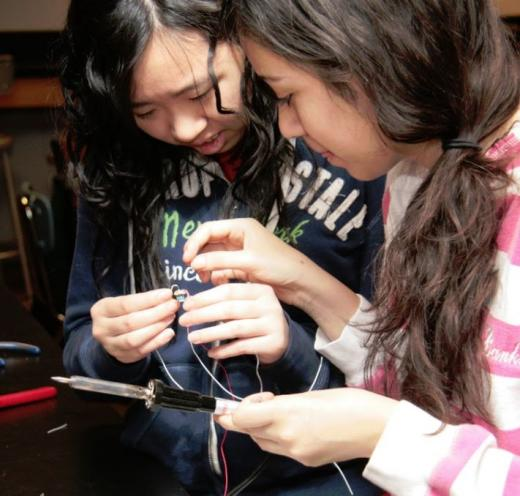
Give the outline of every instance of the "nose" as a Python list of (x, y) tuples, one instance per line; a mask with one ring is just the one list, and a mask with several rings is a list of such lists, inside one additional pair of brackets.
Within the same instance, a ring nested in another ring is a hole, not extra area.
[(178, 111), (173, 114), (171, 118), (170, 131), (175, 140), (181, 143), (189, 144), (195, 140), (207, 126), (207, 118), (203, 113), (185, 112), (178, 112)]
[(278, 110), (278, 123), (280, 131), (285, 138), (289, 139), (303, 136), (305, 134), (304, 129), (299, 119), (297, 112), (287, 104), (279, 107)]

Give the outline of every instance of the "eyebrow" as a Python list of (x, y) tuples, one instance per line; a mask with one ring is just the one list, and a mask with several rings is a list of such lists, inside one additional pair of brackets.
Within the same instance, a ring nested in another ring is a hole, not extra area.
[[(200, 88), (200, 87), (204, 87), (208, 84), (213, 84), (209, 77), (204, 80), (198, 83), (196, 82), (192, 82), (187, 84), (183, 87), (173, 92), (168, 92), (168, 95), (173, 98), (179, 97), (184, 94)], [(149, 105), (153, 102), (145, 101), (132, 101), (132, 108), (137, 108)]]

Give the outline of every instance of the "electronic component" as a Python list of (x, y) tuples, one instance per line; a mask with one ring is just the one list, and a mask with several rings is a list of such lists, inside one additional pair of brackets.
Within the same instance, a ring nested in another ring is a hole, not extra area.
[(176, 284), (175, 284), (171, 286), (172, 296), (176, 300), (181, 303), (184, 302), (189, 295), (189, 294), (188, 290), (182, 289)]

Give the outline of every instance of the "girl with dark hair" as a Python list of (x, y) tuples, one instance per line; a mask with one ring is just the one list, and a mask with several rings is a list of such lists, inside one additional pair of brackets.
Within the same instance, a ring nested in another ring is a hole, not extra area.
[[(520, 92), (519, 59), (491, 0), (265, 0), (233, 0), (227, 15), (257, 76), (267, 83), (279, 99), (279, 126), (286, 138), (303, 137), (310, 146), (359, 179), (370, 179), (389, 173), (383, 205), (387, 241), (381, 257), (373, 305), (340, 284), (300, 253), (279, 258), (280, 243), (256, 222), (244, 220), (219, 221), (201, 226), (185, 247), (185, 261), (207, 277), (213, 270), (219, 278), (232, 276), (273, 285), (281, 300), (290, 295), (292, 304), (303, 308), (320, 326), (314, 347), (344, 371), (348, 388), (281, 396), (263, 395), (244, 402), (234, 414), (219, 418), (222, 425), (249, 433), (264, 450), (292, 457), (310, 466), (359, 457), (370, 457), (363, 475), (392, 494), (481, 495), (518, 494), (520, 477)], [(182, 322), (202, 323), (201, 309), (225, 308), (214, 291), (187, 299)], [(209, 243), (219, 243), (217, 251), (198, 254)], [(190, 337), (204, 343), (206, 330)], [(270, 266), (282, 267), (282, 272), (269, 271)], [(261, 239), (262, 253), (254, 248)], [(241, 335), (239, 323), (232, 332)]]
[[(342, 374), (312, 348), (317, 325), (301, 310), (281, 305), (271, 288), (264, 284), (234, 284), (243, 323), (250, 325), (255, 334), (244, 341), (247, 356), (221, 355), (219, 347), (190, 346), (185, 329), (177, 325), (178, 302), (172, 296), (171, 285), (193, 294), (208, 287), (182, 259), (183, 243), (202, 221), (250, 215), (271, 230), (328, 270), (341, 266), (334, 274), (344, 283), (369, 296), (368, 262), (383, 235), (379, 216), (382, 181), (364, 185), (309, 150), (301, 139), (289, 144), (278, 132), (275, 108), (266, 96), (243, 85), (242, 73), (249, 70), (239, 45), (220, 39), (220, 2), (213, 0), (72, 0), (64, 36), (62, 74), (67, 122), (65, 144), (80, 195), (77, 238), (66, 312), (64, 362), (68, 373), (143, 385), (152, 377), (207, 394), (242, 397), (266, 388), (280, 392), (298, 392), (342, 385)], [(132, 405), (122, 441), (151, 454), (170, 467), (191, 494), (310, 494), (320, 488), (327, 494), (343, 493), (345, 485), (333, 466), (311, 469), (286, 458), (266, 454), (246, 435), (225, 432), (208, 414), (165, 410), (149, 411), (142, 405)], [(341, 465), (357, 494), (376, 494), (380, 491), (360, 476), (364, 463), (357, 462)]]

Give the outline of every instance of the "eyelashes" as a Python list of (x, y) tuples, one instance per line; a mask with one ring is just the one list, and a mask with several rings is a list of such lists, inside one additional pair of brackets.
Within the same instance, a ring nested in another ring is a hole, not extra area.
[[(212, 94), (213, 88), (214, 87), (210, 87), (210, 88), (202, 93), (195, 96), (191, 98), (188, 99), (191, 101), (201, 101)], [(144, 120), (150, 117), (154, 114), (155, 110), (156, 109), (152, 109), (150, 110), (145, 112), (139, 113), (134, 112), (134, 114), (135, 118)]]
[(212, 92), (213, 88), (214, 87), (210, 87), (209, 89), (200, 94), (195, 96), (196, 97), (189, 98), (190, 101), (198, 101), (203, 99), (209, 95)]
[(153, 114), (154, 110), (150, 110), (142, 113), (135, 113), (134, 111), (134, 116), (139, 119), (145, 119), (149, 117)]

